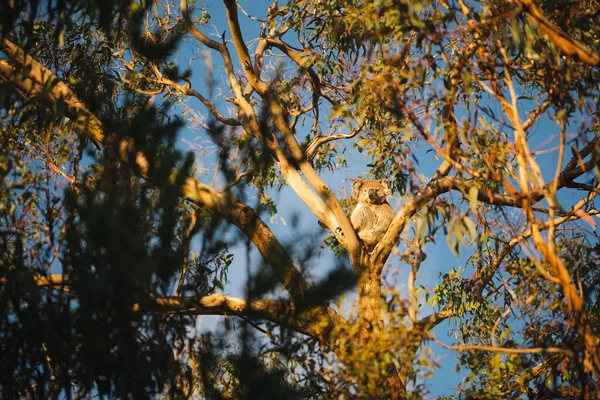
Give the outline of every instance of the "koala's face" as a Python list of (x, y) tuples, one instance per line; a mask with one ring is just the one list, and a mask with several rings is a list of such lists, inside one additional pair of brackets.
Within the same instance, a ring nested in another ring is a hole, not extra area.
[(391, 194), (390, 185), (388, 179), (376, 180), (364, 180), (356, 179), (353, 184), (353, 196), (358, 199), (359, 203), (376, 204), (381, 204), (387, 201), (387, 196)]

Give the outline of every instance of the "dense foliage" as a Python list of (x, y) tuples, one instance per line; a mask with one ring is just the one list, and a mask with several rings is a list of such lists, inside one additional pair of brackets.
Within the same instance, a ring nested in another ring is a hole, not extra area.
[[(597, 0), (548, 2), (531, 0), (453, 1), (354, 0), (270, 2), (70, 1), (0, 2), (0, 395), (4, 398), (156, 397), (237, 398), (421, 398), (433, 390), (431, 377), (448, 373), (437, 368), (435, 349), (456, 350), (456, 365), (465, 375), (452, 398), (598, 398), (600, 373), (599, 318), (600, 243), (596, 234), (600, 113), (600, 33)], [(360, 243), (348, 217), (356, 202), (348, 193), (357, 170), (362, 177), (389, 178), (395, 194), (395, 217), (385, 236), (372, 251)], [(243, 292), (228, 297), (229, 285), (243, 270), (249, 275)], [(199, 317), (217, 314), (223, 326), (208, 334)], [(423, 278), (425, 267), (443, 272), (436, 281)]]

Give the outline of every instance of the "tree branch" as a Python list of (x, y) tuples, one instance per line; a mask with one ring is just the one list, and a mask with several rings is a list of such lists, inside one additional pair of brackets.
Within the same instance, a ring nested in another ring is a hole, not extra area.
[[(235, 316), (241, 317), (246, 316), (252, 316), (281, 324), (311, 337), (319, 339), (325, 335), (331, 328), (330, 324), (340, 319), (336, 312), (328, 307), (313, 306), (299, 312), (293, 301), (285, 300), (248, 300), (217, 294), (199, 297), (151, 297), (150, 304), (135, 304), (134, 311), (169, 314), (212, 315)], [(73, 291), (67, 276), (56, 274), (54, 275), (35, 277), (34, 281), (38, 287), (49, 287), (70, 292)], [(4, 284), (3, 280), (0, 280), (0, 284)]]
[[(247, 48), (244, 42), (239, 24), (236, 4), (235, 0), (224, 0), (227, 12), (227, 17), (237, 54), (243, 66), (245, 76), (253, 88), (266, 102), (277, 127), (282, 135), (293, 160), (300, 168), (307, 180), (324, 202), (325, 210), (312, 191), (302, 184), (302, 179), (295, 169), (290, 168), (291, 164), (287, 161), (287, 157), (280, 148), (274, 148), (280, 164), (283, 165), (282, 172), (290, 185), (303, 200), (307, 199), (310, 203), (305, 200), (306, 205), (318, 207), (317, 212), (311, 208), (328, 228), (334, 233), (342, 245), (347, 248), (354, 266), (360, 265), (360, 244), (347, 216), (338, 201), (329, 188), (315, 171), (307, 160), (287, 122), (283, 110), (276, 97), (269, 89), (266, 84), (257, 77), (253, 68)], [(242, 97), (238, 95), (238, 103), (244, 104)], [(260, 132), (254, 129), (257, 135), (263, 136)], [(249, 110), (245, 113), (253, 112)]]
[(313, 160), (321, 146), (328, 142), (343, 139), (349, 139), (355, 137), (362, 129), (365, 125), (364, 121), (363, 123), (353, 129), (351, 133), (347, 134), (340, 134), (336, 135), (324, 136), (317, 134), (309, 144), (305, 151), (305, 156), (309, 162)]
[[(517, 235), (506, 244), (495, 258), (493, 264), (488, 273), (483, 276), (479, 279), (471, 292), (473, 297), (477, 297), (482, 295), (483, 291), (501, 265), (506, 256), (511, 252), (514, 247), (528, 239), (533, 235), (530, 229), (528, 231)], [(580, 200), (566, 215), (538, 225), (540, 231), (545, 230), (552, 226), (556, 227), (570, 221), (574, 221), (582, 218), (576, 212), (591, 201), (597, 195), (593, 192), (588, 198)], [(444, 320), (455, 315), (452, 304), (448, 304), (440, 311), (423, 318), (417, 323), (423, 330), (432, 328), (440, 323)], [(600, 210), (588, 211), (588, 215), (600, 215)]]
[(223, 0), (226, 7), (226, 14), (234, 45), (238, 56), (242, 65), (244, 73), (250, 84), (255, 91), (261, 95), (264, 95), (268, 89), (267, 85), (259, 79), (254, 70), (248, 50), (243, 39), (239, 22), (237, 10), (237, 5), (235, 0)]
[(237, 97), (243, 97), (241, 86), (235, 74), (231, 57), (225, 44), (212, 40), (198, 30), (198, 29), (191, 20), (187, 5), (187, 0), (181, 0), (180, 5), (182, 12), (182, 16), (190, 33), (201, 43), (209, 48), (210, 48), (219, 52), (224, 62), (224, 66), (231, 88)]
[(165, 78), (157, 66), (153, 64), (152, 68), (156, 77), (156, 82), (162, 85), (170, 86), (182, 94), (196, 98), (202, 102), (209, 110), (212, 115), (220, 122), (229, 126), (240, 126), (241, 122), (236, 118), (229, 118), (224, 116), (216, 109), (215, 104), (190, 87), (182, 85), (170, 79)]
[(446, 349), (460, 352), (465, 351), (485, 351), (506, 353), (519, 354), (553, 353), (559, 353), (564, 354), (572, 358), (576, 355), (570, 350), (554, 347), (517, 348), (509, 348), (493, 346), (477, 345), (449, 346), (434, 339), (435, 343)]
[(406, 199), (407, 200), (396, 214), (385, 235), (377, 245), (373, 251), (371, 256), (372, 262), (378, 272), (382, 270), (390, 254), (393, 247), (398, 240), (405, 226), (405, 221), (413, 216), (425, 204), (442, 194), (451, 190), (454, 186), (454, 179), (442, 175), (439, 179), (431, 180), (426, 187), (414, 196)]
[(288, 45), (282, 41), (271, 38), (267, 38), (268, 45), (278, 48), (280, 50), (299, 66), (309, 74), (313, 87), (311, 108), (315, 110), (315, 124), (319, 119), (319, 108), (318, 101), (321, 94), (321, 82), (319, 77), (310, 64), (310, 63), (305, 60), (295, 51)]
[(214, 294), (209, 296), (199, 297), (157, 297), (152, 299), (153, 303), (146, 306), (141, 306), (139, 311), (148, 311), (169, 314), (211, 315), (236, 316), (240, 317), (251, 316), (260, 318), (277, 323), (314, 338), (319, 338), (329, 327), (329, 323), (323, 324), (327, 317), (320, 308), (314, 307), (298, 313), (293, 301), (277, 300), (253, 300), (249, 301), (244, 299), (226, 296), (221, 294)]
[[(56, 103), (62, 100), (65, 104), (66, 108), (65, 112), (68, 118), (80, 125), (91, 135), (91, 139), (95, 145), (99, 146), (104, 139), (100, 121), (95, 115), (91, 113), (85, 104), (79, 100), (73, 92), (54, 74), (5, 37), (0, 44), (0, 50), (9, 56), (19, 67), (18, 69), (5, 60), (0, 60), (0, 76), (18, 89), (25, 93), (26, 97), (31, 98), (47, 91), (46, 95), (50, 101)], [(24, 72), (28, 70), (29, 74), (25, 77)]]
[[(216, 212), (225, 216), (251, 239), (268, 264), (272, 267), (286, 289), (293, 298), (300, 298), (311, 288), (299, 271), (285, 249), (264, 222), (259, 218), (254, 209), (229, 196), (228, 197), (193, 178), (188, 178), (184, 184), (183, 191), (184, 198), (199, 205), (211, 208)], [(85, 120), (95, 143), (102, 146), (105, 136), (101, 121), (94, 115), (78, 99), (72, 91), (49, 70), (6, 39), (1, 49), (18, 62), (22, 60), (22, 65), (31, 66), (31, 71), (28, 77), (20, 76), (18, 71), (4, 60), (0, 60), (0, 75), (19, 89), (24, 91), (29, 96), (40, 93), (45, 84), (52, 83), (53, 87), (48, 97), (52, 101), (64, 101), (70, 118), (76, 121)], [(148, 168), (148, 163), (143, 154), (139, 152), (136, 160), (144, 176)]]
[(532, 0), (519, 0), (524, 9), (526, 14), (534, 25), (539, 29), (542, 34), (564, 53), (582, 62), (591, 66), (600, 66), (600, 55), (588, 49), (582, 44), (566, 35), (550, 22)]
[[(380, 271), (383, 267), (392, 249), (399, 238), (405, 225), (406, 219), (411, 217), (425, 204), (438, 196), (451, 190), (457, 190), (464, 192), (473, 187), (478, 188), (478, 200), (489, 204), (501, 206), (522, 207), (523, 196), (516, 194), (490, 194), (482, 190), (474, 183), (435, 173), (440, 179), (432, 179), (421, 192), (406, 201), (396, 215), (387, 232), (372, 252), (372, 260)], [(587, 145), (576, 155), (570, 161), (559, 175), (557, 189), (568, 186), (573, 180), (594, 168), (597, 164), (597, 160), (593, 158), (584, 163), (578, 162), (582, 153), (584, 157), (590, 154), (599, 146), (600, 138), (596, 138)], [(539, 202), (549, 194), (548, 190), (555, 181), (546, 184), (543, 189), (527, 194), (531, 205)], [(445, 165), (449, 168), (448, 164), (442, 163), (441, 168)]]

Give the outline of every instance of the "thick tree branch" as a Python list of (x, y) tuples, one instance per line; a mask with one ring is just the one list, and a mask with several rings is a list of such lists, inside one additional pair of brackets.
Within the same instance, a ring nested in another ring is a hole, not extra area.
[(535, 26), (539, 29), (542, 34), (564, 53), (586, 64), (593, 66), (600, 66), (600, 55), (587, 48), (582, 44), (571, 38), (555, 26), (544, 16), (542, 11), (537, 7), (533, 0), (519, 0), (518, 2), (522, 5), (526, 14)]
[(330, 347), (335, 351), (346, 345), (330, 341), (330, 333), (334, 327), (340, 328), (347, 328), (347, 322), (333, 308), (326, 306), (310, 306), (302, 310), (297, 309), (295, 302), (283, 300), (255, 300), (249, 301), (244, 299), (226, 296), (219, 293), (198, 298), (192, 297), (156, 297), (150, 305), (140, 307), (140, 311), (147, 311), (162, 313), (185, 313), (193, 315), (216, 315), (245, 317), (246, 316), (254, 317), (277, 323), (318, 340), (324, 345)]
[[(226, 296), (221, 294), (214, 294), (209, 296), (199, 297), (157, 297), (152, 299), (154, 303), (147, 306), (147, 310), (151, 312), (199, 315), (218, 315), (243, 317), (248, 316), (256, 317), (277, 323), (314, 338), (320, 338), (330, 329), (328, 317), (320, 307), (312, 307), (299, 313), (293, 301), (280, 300), (253, 300), (249, 301), (244, 299)], [(146, 307), (141, 306), (140, 310), (144, 312)]]
[[(476, 187), (478, 191), (478, 200), (490, 204), (500, 206), (522, 207), (523, 196), (507, 194), (493, 194), (482, 189), (473, 182), (436, 174), (440, 178), (431, 180), (422, 191), (415, 196), (408, 199), (397, 213), (386, 234), (374, 250), (372, 254), (372, 259), (378, 269), (382, 269), (394, 245), (399, 238), (405, 225), (406, 219), (411, 217), (425, 204), (438, 196), (451, 190), (458, 190), (465, 193), (472, 187)], [(559, 175), (557, 189), (569, 186), (573, 180), (596, 167), (598, 161), (595, 156), (586, 162), (580, 162), (581, 158), (591, 154), (600, 144), (600, 138), (596, 138), (583, 148), (579, 153), (574, 156)], [(549, 189), (555, 185), (554, 181), (546, 184), (543, 189), (534, 192), (527, 195), (531, 205), (537, 203), (549, 195)], [(451, 166), (443, 163), (439, 168)]]
[[(82, 125), (85, 131), (89, 133), (93, 142), (99, 147), (104, 138), (100, 122), (96, 116), (92, 114), (84, 103), (80, 101), (74, 93), (54, 74), (5, 37), (0, 44), (0, 50), (9, 56), (19, 67), (18, 69), (5, 60), (0, 60), (0, 77), (20, 90), (29, 98), (45, 93), (48, 99), (54, 103), (63, 101), (65, 105), (65, 113), (72, 121)], [(28, 70), (28, 76), (23, 74)]]
[[(275, 95), (271, 93), (267, 85), (256, 76), (247, 47), (244, 42), (239, 23), (236, 4), (235, 0), (224, 0), (227, 11), (227, 16), (237, 54), (243, 66), (245, 76), (253, 88), (266, 102), (269, 110), (274, 119), (276, 127), (282, 135), (293, 160), (300, 168), (307, 180), (324, 202), (326, 206), (324, 210), (312, 191), (306, 191), (306, 186), (301, 183), (302, 179), (287, 161), (287, 157), (275, 142), (272, 142), (272, 148), (275, 152), (281, 166), (284, 176), (290, 185), (309, 206), (314, 205), (318, 206), (317, 213), (311, 206), (311, 209), (336, 236), (342, 245), (347, 248), (354, 266), (360, 265), (360, 247), (357, 236), (352, 227), (349, 220), (341, 206), (329, 188), (315, 171), (307, 160), (286, 120), (284, 112)], [(239, 95), (237, 102), (241, 105), (245, 103)], [(258, 138), (265, 135), (253, 129)], [(253, 112), (249, 110), (244, 110), (247, 114)], [(305, 199), (310, 200), (309, 204)], [(267, 140), (263, 137), (263, 141)]]
[(250, 56), (242, 35), (237, 12), (237, 5), (235, 0), (223, 0), (226, 7), (226, 14), (234, 45), (238, 56), (242, 65), (244, 73), (250, 84), (255, 91), (261, 95), (264, 95), (268, 89), (267, 85), (259, 79), (255, 72)]
[(393, 247), (398, 240), (405, 226), (405, 221), (410, 218), (427, 203), (442, 194), (451, 190), (454, 184), (453, 178), (441, 176), (443, 177), (429, 182), (424, 189), (411, 198), (410, 196), (397, 213), (383, 238), (377, 245), (373, 251), (371, 258), (373, 264), (377, 271), (381, 271), (390, 254)]
[[(331, 328), (331, 320), (337, 321), (339, 318), (333, 309), (318, 307), (310, 307), (300, 312), (297, 309), (293, 301), (285, 300), (248, 300), (217, 294), (200, 297), (152, 297), (149, 304), (137, 304), (134, 309), (141, 312), (151, 312), (169, 314), (211, 315), (236, 316), (251, 316), (278, 323), (314, 338), (322, 338)], [(38, 287), (49, 287), (71, 292), (72, 288), (68, 277), (59, 274), (34, 278)], [(1, 280), (0, 284), (5, 284)]]
[(361, 250), (358, 238), (348, 218), (336, 197), (331, 190), (316, 172), (312, 166), (308, 161), (298, 143), (294, 134), (290, 129), (285, 119), (283, 111), (281, 107), (273, 95), (268, 95), (267, 100), (271, 112), (274, 117), (277, 127), (283, 136), (285, 142), (293, 158), (298, 164), (301, 170), (308, 181), (321, 197), (324, 201), (337, 223), (333, 226), (325, 221), (323, 221), (327, 226), (336, 236), (342, 245), (348, 250), (352, 264), (355, 268), (361, 268), (360, 256)]
[[(184, 198), (197, 204), (211, 208), (218, 213), (224, 215), (250, 238), (266, 261), (274, 270), (288, 292), (295, 298), (302, 297), (305, 292), (309, 290), (309, 285), (297, 269), (293, 261), (268, 227), (258, 216), (252, 208), (235, 200), (192, 178), (188, 178), (184, 186)], [(12, 43), (5, 39), (1, 49), (24, 66), (32, 66), (29, 76), (25, 77), (6, 61), (0, 61), (0, 76), (30, 96), (40, 93), (43, 86), (51, 83), (54, 88), (50, 91), (49, 100), (56, 102), (60, 99), (65, 103), (69, 118), (78, 121), (85, 120), (96, 145), (102, 145), (105, 137), (101, 121), (93, 114), (87, 108), (64, 83), (49, 70), (43, 66)], [(148, 163), (143, 154), (139, 153), (136, 161), (140, 166), (143, 173), (147, 171)]]
[[(70, 285), (67, 278), (60, 274), (54, 274), (52, 275), (35, 277), (34, 280), (38, 287), (48, 287), (63, 288), (68, 291), (70, 290)], [(5, 282), (0, 282), (3, 283)]]

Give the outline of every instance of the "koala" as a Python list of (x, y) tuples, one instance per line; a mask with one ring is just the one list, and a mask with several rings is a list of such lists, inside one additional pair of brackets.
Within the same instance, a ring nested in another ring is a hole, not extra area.
[(351, 223), (361, 241), (370, 249), (374, 248), (384, 235), (395, 215), (395, 212), (388, 202), (386, 197), (392, 193), (388, 179), (376, 180), (366, 180), (356, 179), (353, 184), (353, 195), (359, 202), (351, 214)]

